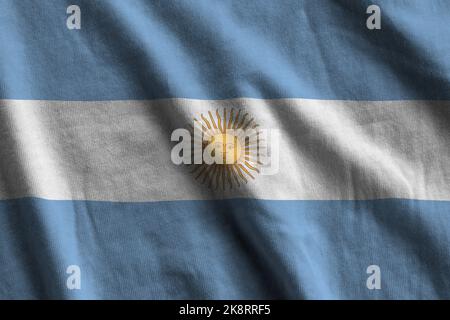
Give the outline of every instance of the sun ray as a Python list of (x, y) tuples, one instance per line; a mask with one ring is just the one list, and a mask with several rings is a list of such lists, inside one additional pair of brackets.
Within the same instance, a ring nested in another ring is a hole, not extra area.
[[(194, 119), (194, 126), (190, 125), (190, 126), (193, 131), (194, 139), (198, 139), (202, 140), (204, 139), (208, 140), (212, 137), (211, 136), (210, 130), (209, 130), (198, 121), (199, 120)], [(195, 128), (199, 129), (200, 130), (195, 130)]]
[(201, 118), (205, 123), (206, 124), (208, 129), (211, 129), (212, 128), (209, 122), (203, 114), (201, 114)]
[(228, 124), (227, 129), (231, 129), (232, 122), (233, 120), (234, 108), (232, 108), (230, 112), (230, 116)]
[(250, 163), (254, 164), (257, 168), (258, 165), (258, 162), (257, 157), (255, 160), (254, 158), (250, 156), (246, 156), (245, 158), (244, 156), (244, 160), (249, 162)]
[(208, 114), (212, 123), (214, 129), (217, 129), (217, 126), (214, 120), (214, 118), (211, 112), (212, 111), (208, 111)]
[(207, 168), (204, 172), (202, 176), (203, 176), (203, 178), (201, 182), (203, 184), (205, 184), (208, 180), (209, 182), (209, 178), (210, 172), (213, 168), (213, 166), (209, 166), (205, 165)]
[(210, 174), (209, 183), (208, 187), (211, 188), (213, 187), (214, 178), (216, 174), (216, 171), (218, 171), (218, 167), (220, 166), (216, 165), (212, 165), (213, 168)]
[(201, 168), (200, 172), (199, 172), (195, 178), (196, 179), (200, 178), (203, 174), (204, 172), (206, 175), (207, 170), (208, 172), (208, 167), (205, 165), (203, 164), (197, 167)]
[(196, 120), (194, 120), (194, 129), (199, 129), (194, 131), (200, 131), (202, 133), (207, 133), (209, 131), (200, 121)]
[(227, 113), (225, 107), (223, 110), (224, 123), (223, 121), (223, 131), (221, 132), (225, 133), (226, 132), (227, 120)]
[(239, 165), (233, 165), (233, 168), (236, 169), (237, 172), (240, 178), (241, 177), (245, 182), (246, 183), (248, 183), (248, 180), (247, 180), (242, 172), (241, 167), (240, 169)]
[(230, 189), (232, 189), (233, 185), (231, 177), (231, 173), (230, 166), (228, 165), (226, 165), (227, 179), (229, 186)]
[(258, 173), (260, 172), (259, 169), (258, 169), (255, 167), (254, 167), (251, 165), (250, 164), (248, 161), (245, 161), (244, 163), (248, 168), (257, 172)]
[(247, 133), (243, 130), (239, 130), (238, 132), (237, 130), (237, 136), (240, 138), (244, 139), (246, 137), (251, 138), (255, 136), (258, 138), (258, 137), (261, 132), (262, 131), (258, 131), (252, 132), (248, 135), (245, 134)]
[(252, 175), (242, 164), (238, 164), (239, 167), (248, 175), (253, 179), (255, 178), (252, 176)]
[(216, 185), (215, 189), (217, 190), (219, 188), (220, 182), (220, 178), (222, 173), (223, 167), (224, 166), (218, 166), (217, 164), (217, 173), (215, 175)]
[(254, 121), (254, 118), (251, 118), (243, 128), (245, 131), (247, 129), (250, 124)]
[(225, 190), (225, 167), (227, 166), (221, 166), (221, 177), (222, 185), (222, 189)]
[(235, 165), (232, 165), (229, 167), (231, 172), (232, 172), (234, 178), (238, 186), (239, 188), (240, 186), (241, 185), (239, 181), (238, 174), (236, 173), (237, 171), (234, 166)]
[(219, 128), (220, 132), (224, 133), (225, 131), (226, 130), (222, 129), (222, 119), (219, 113), (218, 109), (216, 109), (216, 114), (218, 125), (217, 123), (218, 127), (218, 130)]
[(245, 120), (248, 115), (248, 113), (245, 113), (241, 120), (241, 121), (237, 128), (238, 128), (238, 129), (242, 127), (244, 122), (245, 122)]
[(209, 166), (205, 165), (207, 168), (204, 172), (203, 181), (202, 179), (202, 184), (204, 184), (208, 179), (210, 172), (213, 168), (213, 166)]
[(236, 128), (238, 124), (240, 114), (241, 110), (239, 108), (235, 118), (233, 125), (233, 127), (231, 128), (235, 129), (236, 129)]

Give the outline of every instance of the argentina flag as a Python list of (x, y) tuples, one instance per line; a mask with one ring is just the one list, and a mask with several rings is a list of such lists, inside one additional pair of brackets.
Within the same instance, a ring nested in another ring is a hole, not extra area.
[[(42, 0), (0, 0), (0, 299), (46, 299), (247, 300), (450, 299), (450, 1), (442, 0), (221, 0)], [(202, 312), (186, 307), (179, 314)]]

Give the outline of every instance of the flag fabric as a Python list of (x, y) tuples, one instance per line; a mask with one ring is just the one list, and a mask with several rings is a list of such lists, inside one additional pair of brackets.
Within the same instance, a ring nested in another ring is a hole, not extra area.
[[(0, 299), (450, 299), (450, 32), (450, 2), (443, 0), (422, 1), (282, 0), (219, 1), (211, 0), (155, 1), (133, 0), (22, 1), (0, 0)], [(278, 170), (265, 176), (251, 166), (229, 166), (214, 170), (206, 165), (197, 172), (171, 161), (173, 130), (186, 127), (195, 118), (212, 130), (242, 125), (278, 130)], [(369, 28), (370, 5), (379, 7), (380, 28)]]

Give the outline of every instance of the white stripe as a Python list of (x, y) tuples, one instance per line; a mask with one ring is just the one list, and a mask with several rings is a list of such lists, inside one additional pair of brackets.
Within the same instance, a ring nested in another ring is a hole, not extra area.
[[(107, 101), (81, 102), (0, 100), (0, 199), (32, 196), (54, 199), (74, 199), (124, 201), (147, 201), (247, 197), (265, 199), (355, 199), (400, 198), (442, 200), (450, 200), (450, 101), (336, 101), (291, 99), (267, 100), (242, 98), (216, 101), (177, 99), (146, 101)], [(213, 191), (196, 181), (188, 169), (171, 164), (170, 153), (173, 144), (170, 140), (172, 130), (186, 126), (195, 114), (224, 107), (244, 108), (255, 117), (262, 128), (281, 128), (280, 157), (280, 172), (273, 176), (258, 176), (246, 186), (232, 191)]]

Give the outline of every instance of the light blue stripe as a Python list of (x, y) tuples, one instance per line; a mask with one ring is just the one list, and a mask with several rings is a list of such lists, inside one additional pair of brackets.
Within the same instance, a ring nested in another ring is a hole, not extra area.
[[(0, 0), (0, 99), (99, 100), (173, 98), (222, 99), (238, 97), (271, 98), (300, 98), (357, 100), (450, 99), (450, 34), (447, 29), (450, 18), (450, 2), (445, 0), (371, 1), (353, 1), (317, 0), (313, 1), (283, 0), (222, 1), (212, 0), (156, 1), (132, 0), (88, 0), (66, 1)], [(382, 12), (382, 31), (370, 31), (366, 29), (366, 7), (373, 3), (380, 5)], [(66, 6), (78, 3), (82, 12), (82, 30), (69, 31), (66, 27)]]
[[(450, 298), (450, 256), (449, 252), (450, 202), (406, 200), (336, 201), (270, 201), (256, 200), (186, 201), (143, 203), (124, 203), (81, 201), (54, 201), (31, 198), (0, 201), (0, 298), (229, 298), (355, 298), (359, 299)], [(382, 276), (382, 290), (374, 291), (366, 289), (366, 267), (373, 264), (380, 265)], [(80, 292), (66, 289), (66, 267), (73, 264), (80, 266), (82, 273)]]

